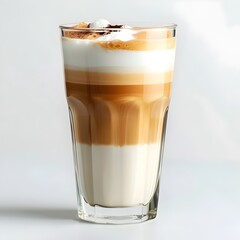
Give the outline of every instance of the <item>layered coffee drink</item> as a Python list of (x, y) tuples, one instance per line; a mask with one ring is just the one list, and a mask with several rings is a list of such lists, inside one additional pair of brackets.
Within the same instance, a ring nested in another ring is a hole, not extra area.
[(67, 99), (69, 108), (71, 123), (77, 185), (81, 218), (94, 221), (97, 217), (87, 213), (82, 206), (86, 204), (91, 207), (112, 208), (126, 208), (140, 206), (148, 206), (157, 194), (166, 121), (170, 97), (176, 43), (174, 27), (152, 28), (131, 27), (119, 24), (112, 25), (104, 19), (89, 23), (84, 22), (68, 27), (62, 27), (62, 42), (64, 61)]

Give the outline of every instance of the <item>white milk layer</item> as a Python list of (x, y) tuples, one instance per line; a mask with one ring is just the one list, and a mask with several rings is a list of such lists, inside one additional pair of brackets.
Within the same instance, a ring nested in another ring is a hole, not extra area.
[(146, 72), (155, 73), (160, 73), (170, 71), (172, 71), (174, 66), (175, 49), (169, 49), (145, 51), (123, 50), (112, 50), (106, 49), (98, 45), (96, 41), (79, 39), (63, 38), (62, 43), (64, 56), (64, 60), (65, 68), (77, 70), (77, 69), (81, 70), (106, 72), (115, 73), (113, 72), (122, 73), (142, 73)]
[(150, 144), (126, 146), (105, 146), (81, 144), (77, 143), (76, 146), (76, 151), (77, 155), (75, 159), (77, 177), (79, 190), (87, 202), (92, 205), (99, 205), (107, 207), (120, 207), (135, 206), (141, 204), (148, 204), (155, 192), (157, 186), (159, 174), (159, 166), (160, 144)]

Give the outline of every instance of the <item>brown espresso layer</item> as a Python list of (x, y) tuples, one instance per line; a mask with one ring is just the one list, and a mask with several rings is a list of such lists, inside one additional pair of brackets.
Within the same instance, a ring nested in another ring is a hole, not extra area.
[[(170, 101), (171, 82), (167, 72), (165, 82), (156, 84), (119, 84), (109, 85), (110, 80), (115, 83), (121, 83), (125, 77), (125, 82), (132, 82), (132, 79), (138, 78), (148, 79), (148, 74), (144, 73), (129, 76), (129, 74), (106, 73), (101, 73), (102, 83), (104, 83), (104, 74), (106, 80), (104, 84), (96, 84), (97, 80), (96, 72), (95, 75), (96, 79), (90, 82), (90, 78), (84, 80), (80, 77), (73, 81), (72, 76), (76, 75), (76, 71), (69, 70), (65, 70), (67, 97), (74, 129), (76, 141), (80, 143), (106, 145), (115, 145), (120, 146), (127, 145), (146, 144), (160, 142), (164, 117)], [(91, 75), (88, 71), (84, 74), (87, 76)], [(85, 81), (89, 79), (90, 85)], [(82, 71), (79, 75), (81, 77)]]

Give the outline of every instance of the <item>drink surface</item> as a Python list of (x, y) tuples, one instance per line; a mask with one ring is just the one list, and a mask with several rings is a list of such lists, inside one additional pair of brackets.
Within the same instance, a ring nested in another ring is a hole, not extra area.
[(77, 179), (81, 194), (90, 205), (98, 205), (108, 207), (117, 207), (132, 206), (148, 203), (154, 194), (158, 181), (159, 169), (160, 165), (159, 160), (163, 135), (165, 130), (164, 123), (169, 105), (175, 49), (175, 37), (172, 32), (167, 29), (150, 31), (142, 29), (135, 29), (118, 27), (120, 31), (105, 27), (102, 32), (91, 30), (88, 23), (82, 23), (74, 27), (82, 31), (69, 30), (65, 32), (62, 40), (64, 56), (66, 88), (72, 126), (72, 131), (75, 148), (75, 161), (77, 165)]

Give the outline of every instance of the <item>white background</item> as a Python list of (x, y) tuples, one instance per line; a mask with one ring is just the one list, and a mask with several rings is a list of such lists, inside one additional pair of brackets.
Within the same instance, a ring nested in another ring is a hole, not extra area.
[[(128, 239), (132, 239), (135, 235), (140, 239), (221, 239), (240, 239), (240, 222), (239, 218), (240, 208), (240, 93), (240, 3), (236, 0), (208, 1), (164, 0), (119, 1), (73, 0), (63, 1), (51, 0), (34, 1), (28, 0), (0, 0), (0, 239), (7, 239), (62, 239), (81, 239), (81, 235), (87, 238), (106, 239), (111, 236)], [(161, 199), (158, 219), (141, 225), (115, 227), (80, 223), (72, 219), (75, 214), (76, 203), (70, 131), (64, 88), (62, 57), (58, 24), (94, 20), (99, 18), (106, 18), (111, 21), (127, 23), (131, 21), (150, 22), (174, 22), (178, 24), (178, 38), (174, 84), (168, 124), (162, 181)]]

